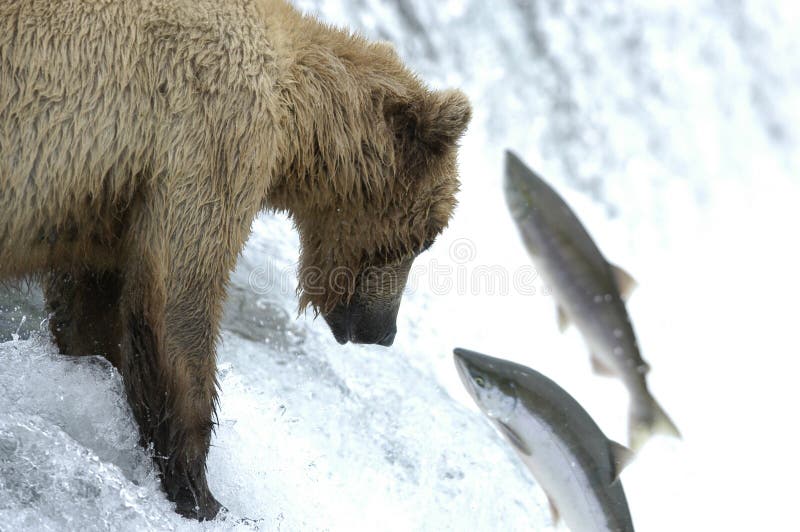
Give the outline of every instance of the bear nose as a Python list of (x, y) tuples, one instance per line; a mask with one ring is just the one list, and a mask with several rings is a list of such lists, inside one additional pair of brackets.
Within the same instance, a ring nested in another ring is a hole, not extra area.
[(396, 335), (396, 329), (393, 329), (384, 336), (377, 344), (386, 347), (388, 347), (392, 345)]

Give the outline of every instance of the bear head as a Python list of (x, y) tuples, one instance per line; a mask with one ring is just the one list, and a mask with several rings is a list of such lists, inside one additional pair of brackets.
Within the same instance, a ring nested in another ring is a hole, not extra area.
[(290, 213), (300, 235), (299, 293), (301, 309), (310, 306), (323, 315), (338, 342), (370, 343), (388, 346), (393, 342), (401, 298), (413, 261), (445, 229), (456, 205), (455, 195), (459, 187), (457, 172), (457, 144), (472, 117), (468, 98), (458, 90), (433, 91), (426, 87), (402, 65), (396, 54), (384, 44), (368, 45), (357, 54), (350, 46), (338, 50), (332, 65), (315, 57), (313, 78), (301, 91), (306, 98), (292, 100), (291, 112), (297, 124), (297, 149), (292, 155), (283, 185), (275, 187), (271, 204)]

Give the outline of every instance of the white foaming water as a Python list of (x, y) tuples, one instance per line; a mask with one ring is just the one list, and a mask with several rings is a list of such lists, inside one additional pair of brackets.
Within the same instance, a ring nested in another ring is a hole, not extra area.
[(591, 375), (586, 350), (576, 330), (558, 334), (552, 300), (530, 265), (505, 206), (501, 187), (503, 150), (511, 146), (566, 197), (609, 258), (634, 274), (640, 286), (628, 305), (650, 372), (651, 390), (682, 431), (685, 441), (655, 439), (622, 476), (637, 530), (785, 530), (793, 500), (797, 439), (785, 429), (795, 418), (797, 360), (792, 318), (800, 290), (794, 278), (800, 266), (791, 230), (797, 227), (800, 103), (800, 52), (795, 33), (800, 19), (796, 7), (758, 2), (554, 2), (458, 0), (303, 0), (295, 3), (329, 20), (396, 43), (400, 55), (437, 87), (462, 86), (475, 106), (475, 121), (463, 142), (461, 203), (449, 230), (416, 264), (398, 322), (398, 337), (392, 350), (336, 345), (322, 320), (294, 319), (297, 238), (282, 217), (262, 217), (233, 279), (220, 354), (220, 421), (208, 462), (211, 490), (231, 511), (229, 519), (196, 525), (176, 516), (160, 490), (148, 457), (140, 448), (118, 375), (98, 359), (65, 360), (43, 339), (0, 343), (0, 530), (261, 528), (267, 530), (542, 530), (550, 524), (543, 495), (510, 449), (472, 405), (453, 367), (451, 349), (458, 345), (533, 366), (570, 391), (614, 440), (626, 441), (627, 400), (620, 383)]

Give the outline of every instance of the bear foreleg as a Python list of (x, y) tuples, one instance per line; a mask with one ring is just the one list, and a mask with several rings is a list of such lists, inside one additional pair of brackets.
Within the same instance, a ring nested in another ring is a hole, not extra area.
[[(204, 311), (201, 301), (187, 301), (188, 295), (174, 294), (167, 295), (167, 286), (177, 286), (155, 274), (129, 276), (129, 288), (122, 299), (125, 323), (120, 368), (125, 384), (129, 402), (140, 428), (142, 445), (151, 447), (168, 499), (176, 503), (176, 511), (186, 517), (201, 520), (213, 519), (221, 507), (208, 488), (206, 477), (206, 462), (213, 425), (216, 391), (214, 346), (216, 326), (210, 312)], [(186, 312), (190, 305), (193, 311)]]

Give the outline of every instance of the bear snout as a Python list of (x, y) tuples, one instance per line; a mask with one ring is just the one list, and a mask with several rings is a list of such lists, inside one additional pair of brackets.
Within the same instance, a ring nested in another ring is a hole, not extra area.
[(343, 344), (350, 342), (360, 344), (375, 344), (387, 347), (392, 345), (397, 331), (396, 323), (397, 309), (387, 309), (381, 312), (369, 309), (355, 300), (348, 304), (339, 304), (330, 312), (322, 315), (338, 343)]
[(377, 342), (377, 344), (386, 347), (388, 347), (392, 345), (396, 335), (397, 329), (396, 331), (396, 325), (391, 331), (387, 333), (381, 341)]
[(339, 344), (343, 345), (350, 341), (351, 334), (350, 325), (351, 320), (349, 307), (345, 305), (337, 305), (333, 310), (327, 313), (323, 313), (323, 317), (328, 325), (334, 337)]

